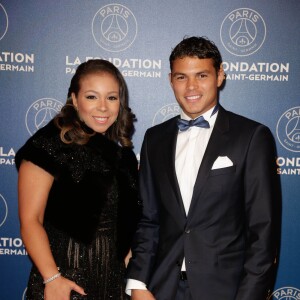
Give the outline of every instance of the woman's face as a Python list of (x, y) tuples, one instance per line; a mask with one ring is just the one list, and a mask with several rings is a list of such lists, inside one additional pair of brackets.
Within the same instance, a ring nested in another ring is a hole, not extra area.
[(80, 120), (84, 122), (87, 126), (95, 131), (95, 132), (104, 134), (108, 129), (116, 120), (118, 116), (120, 107), (120, 102), (119, 85), (116, 79), (109, 73), (102, 72), (100, 73), (94, 73), (84, 76), (80, 81), (80, 88), (77, 96), (72, 92), (72, 98), (73, 104), (77, 110)]

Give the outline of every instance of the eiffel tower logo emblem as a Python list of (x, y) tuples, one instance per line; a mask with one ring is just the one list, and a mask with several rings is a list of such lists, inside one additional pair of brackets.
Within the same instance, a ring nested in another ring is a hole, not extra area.
[(246, 47), (250, 45), (255, 39), (255, 35), (251, 34), (249, 28), (248, 30), (247, 23), (248, 25), (250, 21), (245, 19), (241, 19), (240, 21), (240, 25), (236, 33), (234, 33), (231, 37), (232, 42), (241, 47)]
[(287, 137), (292, 141), (295, 143), (300, 143), (300, 116), (298, 116), (292, 119), (294, 121), (291, 127), (290, 125), (289, 132), (287, 132)]
[(111, 18), (110, 23), (107, 29), (105, 30), (103, 30), (103, 36), (108, 40), (111, 42), (119, 42), (125, 38), (127, 34), (128, 30), (128, 25), (127, 27), (122, 29), (119, 23), (119, 19), (121, 18), (123, 18), (118, 15), (111, 15), (110, 18)]

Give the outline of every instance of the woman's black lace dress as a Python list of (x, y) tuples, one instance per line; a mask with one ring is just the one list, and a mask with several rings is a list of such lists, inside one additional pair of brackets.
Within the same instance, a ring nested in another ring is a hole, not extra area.
[[(117, 300), (126, 299), (124, 289), (125, 285), (124, 276), (125, 269), (124, 258), (128, 252), (139, 214), (136, 183), (137, 175), (137, 163), (134, 153), (129, 149), (120, 147), (100, 134), (94, 135), (86, 145), (66, 145), (60, 141), (58, 129), (51, 122), (36, 133), (18, 152), (16, 156), (16, 165), (19, 166), (22, 159), (31, 161), (53, 175), (55, 179), (50, 192), (45, 213), (44, 226), (48, 235), (53, 255), (62, 275), (84, 288), (88, 296), (82, 296), (73, 291), (70, 299), (106, 300), (110, 299)], [(27, 298), (35, 300), (43, 299), (44, 287), (41, 276), (37, 269), (33, 266), (28, 283)]]

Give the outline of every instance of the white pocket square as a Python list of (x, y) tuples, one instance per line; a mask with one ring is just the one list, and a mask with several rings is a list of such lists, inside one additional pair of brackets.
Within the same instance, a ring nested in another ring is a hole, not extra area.
[(212, 167), (212, 170), (217, 169), (224, 168), (228, 167), (233, 166), (233, 162), (226, 156), (219, 156), (215, 161)]

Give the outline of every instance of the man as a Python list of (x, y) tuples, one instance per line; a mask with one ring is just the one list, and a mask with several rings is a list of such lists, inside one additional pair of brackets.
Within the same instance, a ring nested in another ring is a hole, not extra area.
[(276, 251), (276, 237), (274, 215), (279, 192), (276, 173), (274, 140), (268, 128), (264, 125), (227, 111), (218, 104), (218, 91), (223, 84), (224, 74), (221, 55), (214, 43), (203, 37), (191, 37), (185, 39), (175, 47), (170, 56), (170, 82), (176, 98), (182, 110), (181, 117), (183, 121), (176, 117), (146, 131), (141, 153), (140, 179), (141, 199), (143, 203), (143, 216), (137, 231), (135, 242), (132, 248), (133, 254), (128, 270), (127, 292), (131, 295), (131, 300), (261, 300), (266, 299), (272, 288)]

